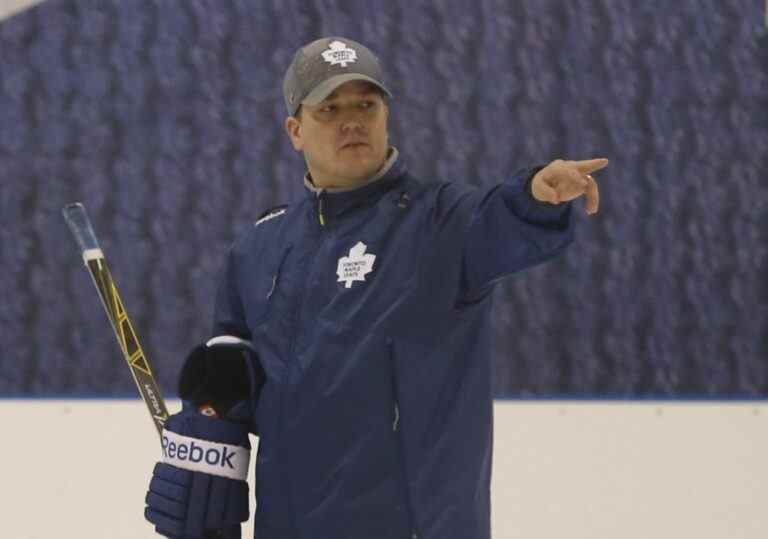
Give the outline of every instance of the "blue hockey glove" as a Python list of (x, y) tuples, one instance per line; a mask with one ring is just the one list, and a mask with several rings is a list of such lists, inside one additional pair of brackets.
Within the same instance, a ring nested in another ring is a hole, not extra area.
[(178, 539), (241, 539), (240, 523), (249, 518), (247, 473), (250, 453), (249, 435), (253, 408), (265, 377), (251, 344), (235, 337), (223, 336), (195, 348), (189, 355), (182, 369), (179, 391), (183, 404), (182, 411), (168, 418), (162, 438), (163, 453), (162, 460), (156, 464), (146, 498), (145, 518), (152, 523), (159, 534)]

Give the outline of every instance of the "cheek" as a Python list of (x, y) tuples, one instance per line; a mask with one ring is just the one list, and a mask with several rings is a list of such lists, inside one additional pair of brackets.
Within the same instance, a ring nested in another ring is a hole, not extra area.
[(334, 149), (331, 134), (320, 130), (314, 130), (310, 133), (305, 133), (304, 146), (303, 150), (306, 158), (316, 165), (322, 165), (327, 166), (333, 162), (335, 158)]
[(308, 153), (316, 153), (320, 135), (318, 134), (316, 129), (312, 127), (305, 126), (302, 133), (302, 142), (304, 147), (304, 151)]
[(312, 140), (312, 151), (315, 156), (327, 159), (333, 152), (333, 145), (328, 134), (318, 133)]
[(375, 127), (376, 131), (376, 137), (379, 143), (385, 146), (387, 145), (388, 135), (386, 117), (377, 122)]

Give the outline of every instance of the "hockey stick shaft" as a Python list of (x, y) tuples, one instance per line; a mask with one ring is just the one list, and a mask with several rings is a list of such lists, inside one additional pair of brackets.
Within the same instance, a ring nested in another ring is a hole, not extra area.
[(83, 259), (95, 286), (112, 327), (123, 355), (128, 365), (139, 392), (147, 407), (159, 435), (162, 436), (163, 425), (169, 414), (149, 362), (140, 344), (139, 340), (111, 274), (84, 207), (80, 202), (67, 205), (62, 211), (65, 219), (80, 248)]

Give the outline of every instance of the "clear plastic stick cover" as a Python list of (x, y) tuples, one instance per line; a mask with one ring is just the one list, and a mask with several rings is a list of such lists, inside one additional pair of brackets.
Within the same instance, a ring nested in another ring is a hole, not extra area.
[(62, 212), (66, 221), (82, 252), (89, 250), (96, 249), (100, 249), (99, 245), (83, 204), (77, 202), (68, 205), (63, 208)]

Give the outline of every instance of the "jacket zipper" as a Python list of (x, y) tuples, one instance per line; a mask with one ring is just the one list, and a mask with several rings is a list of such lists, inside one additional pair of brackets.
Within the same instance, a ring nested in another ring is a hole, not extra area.
[(399, 418), (400, 418), (398, 402), (396, 398), (395, 397), (394, 410), (393, 432), (397, 432), (397, 431), (399, 424)]
[(270, 300), (273, 294), (280, 279), (283, 267), (288, 256), (292, 248), (292, 244), (287, 246), (287, 247), (281, 257), (280, 262), (275, 272), (272, 277), (271, 287), (266, 296), (266, 300)]
[(323, 192), (321, 192), (318, 196), (318, 217), (321, 227), (324, 227), (326, 223), (325, 218), (323, 211)]
[(394, 350), (394, 345), (392, 339), (388, 337), (387, 342), (392, 369), (392, 390), (394, 406), (393, 432), (396, 438), (396, 443), (398, 450), (398, 458), (400, 469), (401, 486), (405, 500), (404, 500), (411, 530), (409, 539), (419, 539), (419, 535), (416, 529), (408, 484), (408, 477), (405, 460), (404, 450), (400, 428), (400, 421), (401, 415), (399, 406), (397, 376), (396, 361)]
[[(304, 280), (295, 301), (295, 305), (291, 316), (291, 320), (295, 335), (300, 328), (300, 323), (301, 319), (300, 312), (307, 286), (307, 280)], [(292, 374), (295, 367), (291, 361), (295, 353), (297, 339), (295, 338), (290, 341), (288, 353), (289, 366), (287, 375), (290, 389), (292, 380)], [(286, 487), (290, 508), (290, 512), (295, 516), (295, 507), (293, 499), (293, 491), (289, 477), (291, 476), (286, 471)], [(325, 226), (325, 218), (323, 212), (323, 193), (318, 194), (318, 219), (321, 228)], [(280, 412), (280, 425), (284, 425), (285, 414), (289, 392), (284, 391), (282, 397), (282, 404)], [(326, 240), (327, 233), (323, 233), (315, 248), (312, 258), (313, 262), (316, 257), (314, 256), (320, 249)], [(294, 517), (293, 526), (294, 536), (298, 537), (298, 532), (296, 519)], [(313, 267), (310, 267), (307, 275), (311, 275)], [(283, 439), (283, 432), (281, 428), (281, 442)]]
[[(328, 234), (325, 230), (326, 221), (323, 209), (324, 193), (322, 190), (318, 195), (318, 206), (317, 210), (318, 218), (321, 230), (321, 234), (310, 260), (310, 266), (306, 275), (310, 277), (314, 268), (315, 255), (321, 249), (327, 238)], [(301, 320), (300, 311), (304, 298), (307, 286), (308, 278), (302, 281), (301, 288), (297, 297), (292, 315), (292, 322), (295, 330), (300, 329), (300, 324)], [(289, 354), (292, 355), (295, 349), (295, 338), (291, 343)]]

